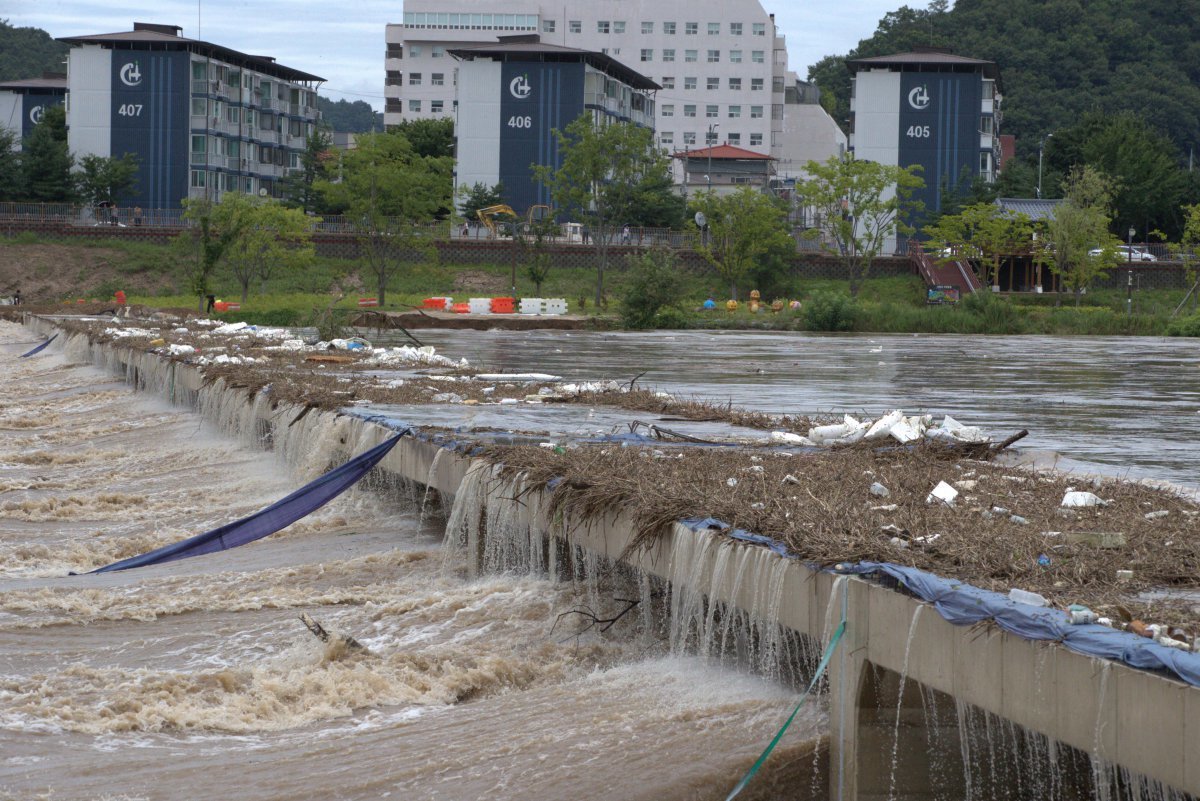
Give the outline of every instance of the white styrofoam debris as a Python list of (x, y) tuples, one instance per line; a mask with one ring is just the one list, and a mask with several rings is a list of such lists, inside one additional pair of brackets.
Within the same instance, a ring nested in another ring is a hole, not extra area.
[(880, 482), (874, 482), (870, 487), (869, 491), (873, 495), (879, 497), (888, 497), (890, 494), (890, 490)]
[(770, 442), (773, 444), (784, 444), (789, 445), (812, 446), (814, 443), (806, 437), (794, 433), (782, 431), (772, 431), (770, 434)]
[(939, 481), (939, 483), (927, 497), (925, 502), (930, 503), (940, 502), (952, 507), (959, 492), (950, 485), (944, 481)]
[(1091, 492), (1081, 491), (1067, 491), (1061, 503), (1061, 507), (1090, 507), (1106, 505), (1106, 502)]
[(168, 346), (168, 353), (173, 356), (182, 356), (194, 354), (196, 350), (194, 346), (183, 344), (174, 343)]
[(244, 330), (250, 327), (249, 324), (243, 321), (244, 322), (239, 322), (224, 324), (219, 327), (214, 329), (212, 333), (222, 335), (226, 335), (236, 333)]
[(559, 377), (551, 374), (528, 372), (530, 373), (481, 373), (474, 376), (475, 379), (485, 381), (516, 381), (525, 382), (548, 381), (558, 381)]

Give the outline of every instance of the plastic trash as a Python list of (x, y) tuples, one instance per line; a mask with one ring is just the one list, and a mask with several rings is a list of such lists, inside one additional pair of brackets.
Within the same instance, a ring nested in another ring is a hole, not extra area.
[(1073, 625), (1084, 625), (1097, 622), (1097, 614), (1085, 606), (1073, 604), (1068, 607), (1069, 622)]
[(809, 438), (794, 433), (782, 431), (772, 431), (770, 434), (770, 441), (774, 444), (780, 444), (810, 446), (814, 444)]
[(1081, 491), (1067, 491), (1061, 503), (1061, 507), (1090, 507), (1106, 505), (1106, 502), (1091, 492)]
[(1157, 510), (1145, 514), (1144, 518), (1148, 520), (1160, 519), (1169, 515), (1169, 510)]
[(1126, 569), (1116, 570), (1116, 579), (1119, 581), (1128, 581), (1132, 580), (1133, 576), (1133, 571)]
[(845, 444), (855, 442), (862, 438), (868, 427), (868, 423), (860, 422), (851, 416), (845, 415), (842, 423), (811, 428), (808, 433), (808, 438), (816, 444), (830, 444), (835, 443)]
[(874, 422), (868, 429), (864, 436), (867, 440), (880, 439), (886, 437), (890, 434), (892, 427), (903, 421), (903, 413), (899, 410), (894, 410), (884, 415)]
[(1037, 593), (1017, 588), (1012, 588), (1008, 595), (1009, 599), (1015, 602), (1038, 607), (1049, 607), (1049, 601), (1041, 595)]
[(888, 497), (890, 494), (890, 490), (885, 486), (878, 482), (874, 482), (870, 488), (870, 493), (875, 496), (880, 497)]
[(913, 418), (905, 418), (893, 426), (889, 431), (891, 437), (902, 444), (906, 444), (919, 439), (922, 435), (923, 428), (919, 418)]
[(934, 489), (926, 498), (927, 503), (940, 502), (952, 507), (959, 492), (950, 485), (944, 481), (940, 481)]
[(1042, 567), (1049, 567), (1051, 564), (1051, 560), (1049, 556), (1043, 553), (1038, 556), (1037, 560), (1037, 564)]

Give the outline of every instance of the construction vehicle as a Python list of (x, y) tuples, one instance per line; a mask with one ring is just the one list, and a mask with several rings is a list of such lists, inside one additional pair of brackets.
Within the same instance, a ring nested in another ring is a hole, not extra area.
[[(514, 221), (521, 219), (511, 207), (505, 204), (498, 204), (477, 210), (477, 216), (480, 222), (488, 229), (491, 238), (497, 238), (500, 234), (496, 218), (504, 216), (511, 217)], [(536, 222), (540, 222), (553, 218), (550, 206), (543, 204), (535, 204), (528, 209), (524, 225), (526, 232)]]

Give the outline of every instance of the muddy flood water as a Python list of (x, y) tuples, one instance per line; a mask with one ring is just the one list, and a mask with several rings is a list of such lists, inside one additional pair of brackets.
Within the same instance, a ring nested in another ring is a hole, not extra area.
[[(605, 587), (507, 574), (468, 581), (460, 560), (442, 550), (438, 516), (423, 516), (406, 493), (354, 490), (286, 531), (242, 549), (124, 573), (71, 576), (239, 518), (287, 494), (326, 469), (335, 431), (308, 430), (271, 453), (220, 432), (197, 414), (143, 395), (53, 346), (35, 359), (18, 359), (36, 337), (18, 326), (0, 322), (0, 359), (6, 378), (0, 397), (0, 799), (186, 799), (722, 799), (780, 726), (796, 696), (795, 686), (717, 659), (671, 650), (671, 623), (652, 608), (629, 615), (607, 632), (578, 632), (580, 616), (558, 616), (581, 605), (607, 614)], [(802, 715), (746, 797), (823, 798), (813, 774), (812, 743), (825, 726), (816, 705)], [(366, 645), (367, 654), (321, 643), (297, 619), (302, 612)]]

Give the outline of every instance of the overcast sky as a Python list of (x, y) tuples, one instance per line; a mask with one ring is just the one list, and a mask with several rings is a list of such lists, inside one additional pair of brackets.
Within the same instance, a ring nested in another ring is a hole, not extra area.
[[(139, 0), (0, 0), (0, 16), (16, 27), (39, 27), (58, 37), (131, 30), (133, 20), (183, 26), (183, 36), (198, 38), (248, 53), (275, 56), (280, 63), (327, 78), (321, 92), (335, 99), (365, 100), (381, 111), (383, 106), (384, 24), (401, 21), (402, 0)], [(880, 17), (904, 4), (905, 0), (762, 0), (767, 12), (772, 12), (788, 43), (790, 68), (806, 78), (808, 66), (828, 54), (843, 54), (873, 32)], [(909, 6), (924, 7), (924, 0), (908, 0)]]

